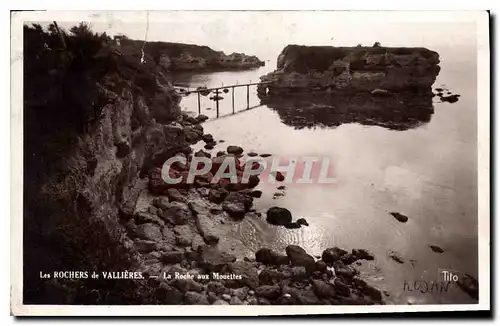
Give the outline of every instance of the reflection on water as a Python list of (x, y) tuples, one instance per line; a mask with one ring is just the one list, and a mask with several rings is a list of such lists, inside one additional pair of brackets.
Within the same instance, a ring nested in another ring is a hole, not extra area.
[[(315, 256), (327, 247), (338, 246), (348, 249), (365, 248), (373, 252), (376, 259), (359, 267), (362, 273), (369, 276), (375, 285), (392, 293), (389, 302), (406, 304), (410, 299), (415, 303), (472, 303), (471, 299), (460, 290), (454, 289), (446, 293), (419, 293), (403, 291), (404, 282), (421, 279), (436, 280), (439, 269), (450, 269), (477, 276), (477, 105), (475, 60), (471, 57), (458, 58), (456, 51), (442, 52), (442, 68), (434, 87), (446, 87), (462, 96), (456, 104), (441, 103), (427, 95), (386, 98), (346, 96), (338, 97), (334, 96), (326, 102), (298, 99), (269, 103), (251, 110), (246, 110), (246, 92), (242, 91), (235, 94), (236, 110), (243, 112), (216, 120), (213, 101), (202, 98), (202, 112), (212, 118), (203, 124), (205, 132), (210, 133), (218, 140), (225, 140), (210, 151), (212, 155), (230, 145), (241, 145), (246, 152), (267, 153), (282, 157), (301, 157), (310, 156), (329, 157), (339, 182), (333, 186), (287, 184), (284, 196), (274, 199), (277, 185), (262, 182), (256, 188), (263, 191), (262, 197), (254, 201), (255, 208), (262, 216), (243, 219), (232, 228), (230, 237), (239, 238), (250, 251), (267, 246), (282, 252), (288, 244), (298, 244)], [(190, 88), (205, 86), (211, 87), (256, 81), (270, 67), (265, 67), (255, 71), (204, 74), (188, 78)], [(288, 207), (295, 218), (305, 217), (311, 226), (290, 230), (270, 225), (265, 220), (265, 213), (270, 206)], [(185, 110), (197, 111), (197, 97), (188, 96), (183, 98), (181, 105)], [(221, 115), (232, 113), (231, 101), (225, 99), (220, 102)], [(396, 263), (388, 255), (389, 250), (395, 250), (405, 259), (405, 264)], [(400, 223), (391, 216), (389, 212), (400, 212), (409, 217), (408, 223)], [(438, 255), (428, 248), (432, 243), (445, 249), (444, 253)], [(250, 107), (261, 102), (253, 90), (250, 99)], [(195, 146), (204, 147), (202, 141)]]
[(277, 111), (283, 123), (298, 129), (317, 127), (336, 127), (346, 123), (357, 123), (365, 125), (379, 126), (394, 130), (405, 130), (417, 127), (430, 121), (433, 112), (432, 91), (417, 94), (413, 93), (396, 94), (382, 97), (375, 97), (368, 93), (354, 94), (335, 94), (304, 98), (281, 98), (277, 100), (262, 100), (267, 106)]

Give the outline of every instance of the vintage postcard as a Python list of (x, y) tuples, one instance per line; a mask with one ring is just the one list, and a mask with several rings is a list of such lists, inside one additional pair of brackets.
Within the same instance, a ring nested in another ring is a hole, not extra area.
[(12, 12), (12, 115), (11, 314), (16, 315), (268, 315), (490, 310), (490, 157), (489, 14), (485, 11), (104, 11)]

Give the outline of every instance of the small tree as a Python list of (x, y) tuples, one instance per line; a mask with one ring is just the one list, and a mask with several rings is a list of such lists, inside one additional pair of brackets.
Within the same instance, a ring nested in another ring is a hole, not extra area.
[(377, 41), (377, 43), (376, 41), (373, 45), (373, 47), (381, 47), (381, 43)]

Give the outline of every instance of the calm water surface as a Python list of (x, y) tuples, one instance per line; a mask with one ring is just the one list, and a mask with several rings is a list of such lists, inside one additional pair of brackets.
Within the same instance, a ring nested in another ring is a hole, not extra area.
[[(477, 278), (477, 160), (476, 135), (477, 131), (476, 66), (475, 58), (457, 53), (451, 49), (434, 49), (441, 54), (441, 70), (434, 87), (443, 86), (462, 96), (456, 104), (439, 103), (438, 97), (434, 98), (434, 112), (429, 121), (411, 129), (400, 131), (354, 123), (343, 124), (334, 128), (314, 126), (300, 129), (285, 124), (276, 111), (264, 106), (241, 111), (247, 107), (246, 88), (236, 88), (235, 107), (239, 113), (232, 115), (231, 93), (223, 94), (224, 98), (220, 103), (219, 116), (230, 114), (216, 120), (215, 103), (206, 97), (201, 98), (201, 112), (212, 118), (203, 125), (206, 132), (226, 141), (212, 150), (212, 154), (224, 149), (230, 144), (242, 146), (246, 152), (270, 153), (274, 156), (294, 157), (309, 156), (329, 157), (338, 181), (332, 185), (287, 184), (286, 190), (278, 191), (275, 185), (262, 182), (257, 188), (263, 191), (263, 197), (254, 201), (257, 210), (264, 213), (271, 206), (287, 207), (295, 218), (305, 217), (311, 226), (293, 230), (268, 225), (264, 218), (245, 219), (235, 226), (234, 233), (251, 252), (265, 246), (282, 251), (289, 244), (299, 244), (311, 254), (318, 255), (327, 247), (337, 246), (348, 249), (365, 248), (374, 253), (376, 260), (369, 262), (364, 260), (359, 268), (369, 279), (371, 283), (389, 292), (388, 302), (397, 304), (416, 303), (470, 303), (470, 297), (459, 289), (450, 287), (449, 291), (428, 293), (404, 291), (404, 282), (416, 280), (439, 281), (439, 269), (447, 269), (470, 274)], [(174, 84), (182, 87), (217, 86), (257, 82), (260, 76), (275, 69), (275, 62), (266, 62), (266, 67), (248, 71), (216, 72), (193, 75), (185, 74), (173, 76)], [(185, 111), (198, 111), (197, 95), (184, 97), (181, 105)], [(396, 221), (388, 212), (401, 212), (409, 217), (407, 224)], [(402, 265), (387, 256), (390, 249), (398, 252), (405, 261)], [(259, 104), (254, 88), (250, 88), (250, 107)], [(429, 247), (432, 243), (445, 249), (443, 254), (433, 253)], [(284, 196), (273, 199), (274, 192), (282, 192)]]

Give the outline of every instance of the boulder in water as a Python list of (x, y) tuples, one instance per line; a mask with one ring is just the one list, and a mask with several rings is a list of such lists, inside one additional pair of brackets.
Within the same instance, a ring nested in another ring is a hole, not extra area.
[(292, 222), (292, 215), (290, 211), (285, 208), (277, 207), (272, 207), (268, 209), (266, 219), (268, 223), (275, 225), (285, 225)]

